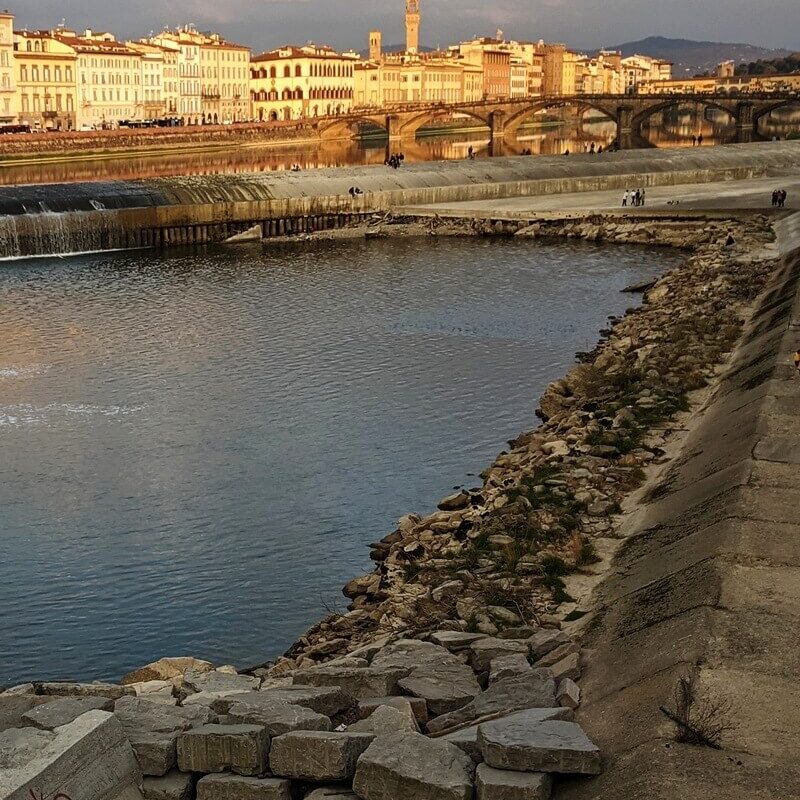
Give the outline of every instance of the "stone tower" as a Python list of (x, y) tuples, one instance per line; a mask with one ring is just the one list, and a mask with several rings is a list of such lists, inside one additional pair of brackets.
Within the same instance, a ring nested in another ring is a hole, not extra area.
[(380, 30), (371, 30), (369, 36), (369, 60), (375, 62), (380, 62), (382, 55), (382, 34)]
[(405, 18), (406, 30), (406, 51), (409, 53), (417, 53), (419, 49), (420, 14), (419, 0), (406, 0), (406, 14)]

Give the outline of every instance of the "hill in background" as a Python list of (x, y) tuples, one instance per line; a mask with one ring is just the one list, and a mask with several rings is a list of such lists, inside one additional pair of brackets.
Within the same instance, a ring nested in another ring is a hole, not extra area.
[(738, 64), (779, 59), (792, 55), (790, 51), (779, 49), (768, 49), (744, 43), (726, 43), (657, 37), (650, 37), (638, 41), (621, 44), (611, 49), (621, 50), (625, 56), (639, 54), (667, 60), (673, 62), (673, 76), (683, 77), (712, 72), (721, 61), (732, 60)]

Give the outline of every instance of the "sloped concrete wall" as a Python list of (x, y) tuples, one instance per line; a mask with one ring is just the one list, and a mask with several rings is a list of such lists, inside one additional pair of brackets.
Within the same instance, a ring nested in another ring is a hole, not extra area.
[[(800, 383), (790, 359), (800, 342), (800, 214), (777, 225), (783, 261), (762, 297), (727, 370), (674, 463), (631, 524), (633, 532), (616, 556), (612, 573), (597, 592), (598, 612), (586, 641), (591, 649), (583, 684), (585, 701), (579, 716), (589, 735), (599, 743), (607, 761), (603, 776), (582, 785), (563, 784), (556, 796), (565, 799), (673, 800), (692, 797), (714, 800), (773, 800), (800, 797), (800, 768), (797, 733), (800, 728), (800, 659), (797, 639), (800, 620)], [(723, 735), (723, 751), (673, 742), (673, 726), (659, 710), (660, 705), (671, 706), (679, 678), (694, 676), (706, 697), (730, 706), (724, 717), (735, 726)]]

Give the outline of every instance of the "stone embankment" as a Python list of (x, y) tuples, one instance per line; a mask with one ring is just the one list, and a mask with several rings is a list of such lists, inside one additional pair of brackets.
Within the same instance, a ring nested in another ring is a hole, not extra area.
[(229, 148), (303, 141), (319, 141), (319, 136), (312, 124), (297, 124), (270, 123), (266, 124), (138, 129), (122, 129), (103, 131), (82, 131), (0, 136), (0, 160), (14, 161), (48, 157), (66, 158), (99, 154), (124, 154), (178, 150), (184, 152), (188, 149)]
[[(375, 570), (346, 584), (349, 610), (329, 616), (306, 633), (283, 658), (244, 673), (192, 659), (164, 659), (125, 676), (120, 684), (30, 683), (0, 693), (0, 796), (21, 800), (114, 800), (290, 800), (415, 800), (524, 800), (550, 797), (675, 797), (648, 774), (647, 791), (635, 789), (635, 774), (652, 756), (646, 727), (669, 700), (674, 670), (700, 656), (678, 627), (656, 640), (647, 637), (664, 598), (703, 610), (705, 590), (719, 595), (713, 572), (699, 570), (691, 581), (663, 589), (644, 580), (662, 562), (659, 547), (671, 547), (666, 521), (675, 494), (694, 491), (698, 504), (678, 527), (688, 534), (697, 514), (724, 508), (725, 493), (705, 507), (725, 469), (782, 489), (782, 466), (744, 474), (736, 458), (756, 440), (746, 404), (760, 398), (798, 272), (783, 273), (767, 294), (762, 293), (777, 266), (773, 231), (765, 218), (683, 221), (679, 225), (596, 216), (579, 221), (472, 226), (479, 235), (565, 236), (686, 246), (687, 261), (646, 289), (644, 305), (611, 322), (600, 344), (562, 379), (550, 385), (539, 403), (540, 428), (517, 437), (483, 474), (481, 486), (461, 488), (442, 500), (435, 514), (405, 516), (394, 531), (372, 545)], [(749, 394), (745, 397), (717, 388), (721, 448), (715, 448), (708, 425), (687, 451), (697, 468), (683, 475), (683, 460), (647, 496), (662, 524), (650, 529), (653, 551), (632, 546), (616, 559), (624, 567), (592, 596), (625, 532), (625, 508), (676, 448), (693, 402), (706, 396), (734, 349), (730, 374)], [(775, 426), (758, 451), (769, 464), (793, 459), (784, 410), (776, 409)], [(617, 697), (638, 667), (644, 677), (666, 674), (652, 696), (644, 689)], [(627, 563), (639, 564), (638, 585), (627, 586)], [(740, 334), (760, 296), (759, 311), (744, 341)], [(756, 637), (748, 617), (743, 648)], [(608, 599), (598, 612), (592, 597)], [(643, 746), (630, 757), (630, 741)]]

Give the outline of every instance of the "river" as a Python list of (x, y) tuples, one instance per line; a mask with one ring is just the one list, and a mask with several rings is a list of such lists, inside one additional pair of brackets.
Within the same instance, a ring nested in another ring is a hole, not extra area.
[(548, 381), (566, 372), (575, 352), (592, 346), (608, 314), (621, 313), (633, 300), (619, 288), (662, 271), (681, 257), (668, 250), (511, 240), (441, 239), (327, 243), (111, 253), (7, 263), (0, 270), (0, 438), (0, 528), (4, 548), (0, 571), (0, 685), (35, 678), (119, 678), (126, 671), (160, 656), (186, 654), (244, 666), (277, 655), (330, 607), (345, 608), (341, 585), (369, 567), (366, 545), (393, 529), (397, 517), (412, 510), (427, 511), (456, 485), (478, 485), (477, 475), (517, 432), (535, 426), (534, 404)]

